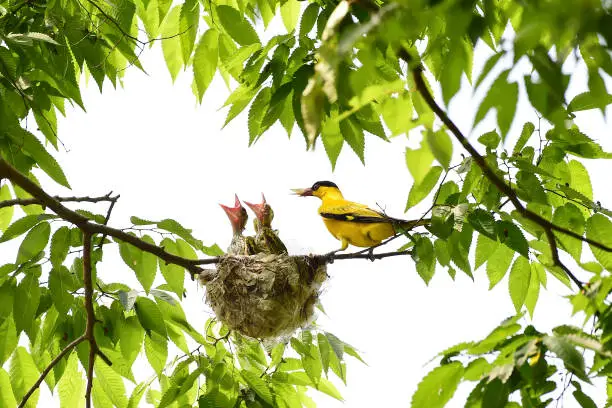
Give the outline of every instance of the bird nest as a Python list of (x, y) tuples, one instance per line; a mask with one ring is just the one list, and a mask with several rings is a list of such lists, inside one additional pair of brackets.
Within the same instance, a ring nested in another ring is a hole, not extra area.
[(216, 314), (217, 318), (230, 328), (250, 337), (259, 338), (269, 338), (290, 334), (295, 330), (308, 324), (313, 318), (315, 305), (319, 297), (321, 286), (328, 276), (325, 263), (311, 257), (301, 256), (259, 254), (252, 256), (223, 256), (217, 266), (217, 273), (214, 279), (206, 283), (207, 291), (207, 302)]

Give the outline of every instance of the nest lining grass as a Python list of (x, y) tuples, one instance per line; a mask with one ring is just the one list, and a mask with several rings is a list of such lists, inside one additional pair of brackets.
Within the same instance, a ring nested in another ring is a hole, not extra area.
[(307, 256), (297, 256), (260, 254), (251, 256), (224, 256), (217, 265), (217, 276), (207, 284), (206, 300), (216, 314), (217, 318), (230, 328), (253, 338), (269, 338), (287, 335), (299, 328), (308, 325), (313, 319), (315, 305), (319, 297), (322, 283), (328, 278), (325, 264)]

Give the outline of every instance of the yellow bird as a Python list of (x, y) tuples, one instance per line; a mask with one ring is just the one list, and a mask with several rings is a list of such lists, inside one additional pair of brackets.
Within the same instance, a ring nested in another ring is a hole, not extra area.
[(330, 233), (341, 242), (341, 248), (334, 252), (345, 250), (349, 244), (360, 247), (372, 247), (378, 245), (384, 240), (398, 233), (407, 231), (419, 225), (428, 225), (430, 220), (409, 221), (390, 217), (383, 213), (372, 209), (366, 205), (346, 200), (335, 183), (328, 181), (317, 181), (311, 188), (301, 189), (293, 189), (294, 193), (300, 196), (314, 196), (321, 199), (322, 203), (318, 211)]

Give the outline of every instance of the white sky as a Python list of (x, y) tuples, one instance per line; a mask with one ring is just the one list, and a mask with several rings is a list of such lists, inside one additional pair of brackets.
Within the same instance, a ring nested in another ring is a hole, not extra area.
[[(148, 76), (134, 68), (126, 72), (125, 88), (114, 91), (107, 83), (101, 96), (92, 80), (82, 94), (88, 113), (76, 109), (69, 112), (68, 119), (60, 121), (59, 134), (69, 151), (57, 155), (76, 195), (102, 195), (111, 190), (122, 195), (109, 222), (116, 227), (129, 227), (129, 215), (150, 219), (175, 218), (207, 244), (217, 243), (224, 248), (229, 244), (232, 229), (218, 203), (232, 204), (234, 192), (243, 200), (258, 202), (262, 190), (276, 213), (274, 224), (291, 253), (323, 253), (338, 247), (338, 242), (330, 236), (316, 212), (320, 202), (315, 198), (300, 198), (288, 194), (291, 187), (309, 187), (315, 180), (334, 180), (348, 199), (385, 207), (389, 214), (400, 217), (419, 218), (418, 209), (402, 214), (412, 181), (404, 162), (404, 148), (415, 143), (399, 136), (388, 144), (372, 136), (366, 139), (366, 168), (346, 145), (333, 174), (321, 144), (315, 152), (305, 152), (304, 140), (295, 127), (291, 140), (277, 124), (254, 146), (249, 149), (245, 114), (221, 131), (226, 112), (217, 110), (228, 94), (218, 77), (206, 94), (203, 105), (198, 107), (191, 92), (191, 73), (182, 73), (173, 86), (158, 47), (142, 55)], [(339, 261), (329, 267), (330, 277), (321, 300), (327, 312), (317, 323), (360, 350), (369, 366), (350, 359), (348, 363), (348, 387), (340, 387), (345, 403), (314, 395), (320, 407), (374, 407), (407, 406), (419, 381), (435, 364), (424, 366), (436, 353), (458, 342), (482, 338), (503, 319), (515, 313), (507, 291), (507, 278), (490, 292), (484, 267), (475, 272), (475, 283), (460, 271), (454, 283), (445, 271), (439, 269), (428, 287), (423, 283), (409, 257), (398, 257), (372, 262), (361, 260)], [(541, 332), (566, 322), (572, 308), (563, 297), (570, 292), (550, 276), (548, 290), (541, 290), (534, 323)], [(210, 311), (203, 302), (204, 291), (186, 278), (188, 296), (182, 305), (195, 327), (202, 330)], [(105, 282), (124, 281), (139, 288), (133, 273), (113, 254), (107, 253), (98, 273)], [(467, 134), (477, 106), (468, 92), (463, 92), (451, 103), (451, 116)], [(612, 202), (603, 164), (591, 166), (595, 195), (604, 205)], [(596, 113), (580, 124), (590, 127), (592, 136), (607, 139), (610, 130)], [(475, 382), (462, 387), (448, 407), (460, 407)], [(517, 133), (525, 120), (537, 120), (533, 112), (523, 108), (512, 132)], [(50, 182), (44, 184), (50, 194), (67, 194), (66, 190)], [(584, 391), (604, 402), (605, 388), (594, 391), (587, 385)], [(48, 391), (43, 390), (40, 402), (52, 407)], [(11, 261), (14, 254), (3, 251), (0, 264)], [(570, 393), (566, 394), (566, 407), (577, 406)], [(475, 74), (485, 61), (475, 58)], [(460, 150), (456, 148), (453, 163), (458, 163)], [(612, 143), (604, 139), (604, 147), (611, 151)], [(480, 130), (491, 130), (491, 121)], [(138, 380), (147, 377), (136, 372)]]

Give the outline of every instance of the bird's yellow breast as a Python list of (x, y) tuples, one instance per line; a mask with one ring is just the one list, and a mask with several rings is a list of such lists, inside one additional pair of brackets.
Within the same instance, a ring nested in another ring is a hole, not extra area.
[[(391, 224), (387, 222), (375, 223), (362, 223), (351, 221), (348, 217), (346, 221), (327, 218), (323, 218), (324, 223), (331, 234), (337, 239), (341, 241), (346, 240), (349, 244), (360, 247), (370, 247), (378, 244), (383, 240), (395, 234), (395, 230)], [(357, 204), (346, 201), (333, 200), (333, 201), (325, 200), (319, 209), (319, 213), (324, 213), (336, 208), (342, 208), (348, 204), (351, 206)], [(363, 206), (365, 212), (367, 207)]]

